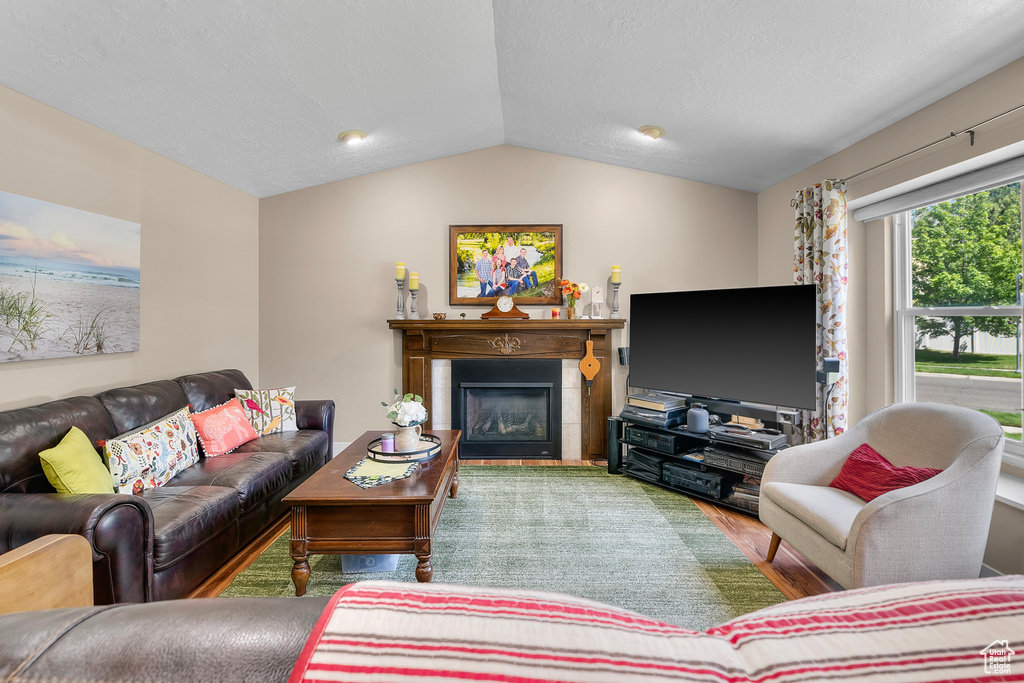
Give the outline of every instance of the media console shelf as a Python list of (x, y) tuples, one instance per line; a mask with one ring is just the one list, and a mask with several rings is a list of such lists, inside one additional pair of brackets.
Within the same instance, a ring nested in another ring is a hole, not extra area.
[(608, 469), (611, 474), (623, 474), (678, 492), (757, 516), (756, 488), (743, 477), (753, 477), (759, 482), (764, 465), (777, 450), (765, 451), (732, 443), (727, 444), (703, 434), (689, 433), (683, 427), (671, 428), (661, 427), (641, 420), (619, 416), (608, 419)]

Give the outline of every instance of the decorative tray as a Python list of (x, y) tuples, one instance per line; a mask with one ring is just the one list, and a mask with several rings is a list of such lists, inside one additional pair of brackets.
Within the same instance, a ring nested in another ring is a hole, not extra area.
[(431, 434), (422, 434), (417, 448), (411, 451), (386, 453), (381, 448), (381, 438), (374, 439), (368, 445), (367, 457), (378, 462), (395, 463), (406, 463), (424, 461), (432, 458), (439, 454), (441, 449), (441, 438)]

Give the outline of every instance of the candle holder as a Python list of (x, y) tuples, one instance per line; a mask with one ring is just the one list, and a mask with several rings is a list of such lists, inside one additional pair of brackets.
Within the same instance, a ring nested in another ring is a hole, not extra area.
[(410, 319), (415, 319), (418, 317), (417, 312), (417, 299), (419, 288), (414, 289), (410, 288), (410, 294), (411, 296), (409, 314)]
[(611, 311), (610, 316), (611, 319), (618, 319), (622, 318), (619, 309), (618, 293), (621, 283), (611, 283), (612, 291)]
[(398, 291), (396, 319), (402, 320), (406, 319), (403, 291), (405, 280), (404, 276), (402, 279), (396, 278), (396, 280)]

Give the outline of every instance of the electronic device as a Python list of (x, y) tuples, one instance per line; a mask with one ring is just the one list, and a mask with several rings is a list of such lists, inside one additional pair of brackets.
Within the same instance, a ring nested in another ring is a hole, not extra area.
[(633, 425), (627, 425), (624, 430), (624, 441), (632, 445), (644, 447), (672, 455), (680, 452), (686, 449), (684, 436), (656, 431)]
[(637, 421), (646, 422), (656, 426), (667, 428), (678, 426), (682, 422), (686, 411), (683, 409), (678, 409), (667, 411), (659, 411), (643, 409), (628, 405), (623, 408), (619, 417), (633, 421)]
[(498, 297), (492, 309), (481, 315), (481, 319), (506, 318), (510, 318), (529, 319), (529, 315), (518, 308), (511, 296), (505, 295)]
[(709, 429), (708, 435), (712, 440), (765, 450), (773, 450), (786, 445), (786, 436), (775, 430), (749, 430), (727, 426), (716, 426)]
[(788, 285), (772, 287), (632, 294), (630, 298), (630, 385), (648, 390), (790, 408), (814, 409), (815, 405), (816, 339), (816, 297), (814, 285)]
[(730, 490), (727, 481), (727, 475), (698, 469), (686, 465), (669, 462), (664, 462), (662, 476), (664, 482), (680, 488), (712, 497), (716, 499), (728, 494)]
[(618, 347), (617, 351), (618, 351), (619, 364), (623, 366), (629, 365), (629, 347)]
[(704, 458), (703, 462), (707, 465), (743, 474), (759, 477), (763, 474), (767, 461), (754, 455), (748, 455), (709, 446), (703, 450)]

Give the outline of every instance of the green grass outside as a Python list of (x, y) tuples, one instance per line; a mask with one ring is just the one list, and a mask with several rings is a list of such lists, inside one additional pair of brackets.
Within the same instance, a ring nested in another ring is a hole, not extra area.
[(996, 419), (1003, 426), (1021, 427), (1022, 425), (1021, 413), (1012, 412), (990, 411), (990, 410), (979, 409), (979, 411), (988, 415)]
[(1022, 375), (1015, 371), (1016, 363), (1016, 357), (1012, 355), (986, 354), (961, 352), (957, 360), (953, 359), (952, 352), (923, 349), (917, 349), (915, 353), (915, 372), (953, 374), (962, 375), (1018, 378)]

